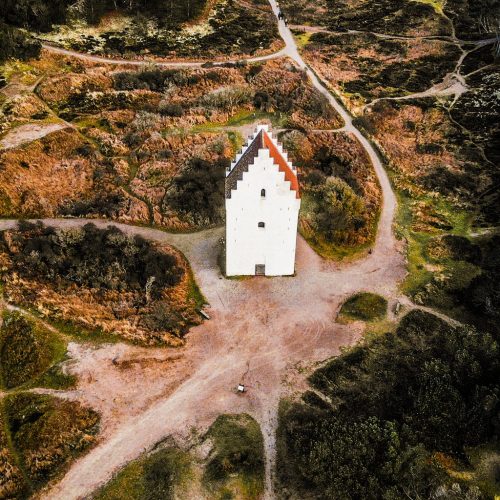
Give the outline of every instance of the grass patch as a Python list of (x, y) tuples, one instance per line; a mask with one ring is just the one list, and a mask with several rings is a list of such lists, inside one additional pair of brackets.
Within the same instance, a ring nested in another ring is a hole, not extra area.
[(213, 448), (203, 476), (203, 481), (208, 490), (214, 493), (216, 498), (234, 498), (234, 494), (239, 498), (256, 499), (262, 494), (264, 486), (264, 456), (263, 437), (258, 423), (246, 413), (237, 415), (222, 415), (218, 417), (207, 432), (207, 437), (213, 441)]
[(396, 216), (396, 233), (399, 238), (405, 238), (407, 242), (407, 248), (408, 274), (401, 286), (403, 293), (411, 297), (431, 281), (434, 272), (428, 264), (444, 264), (444, 262), (430, 258), (427, 250), (430, 242), (437, 235), (445, 234), (445, 231), (430, 228), (426, 231), (419, 231), (414, 229), (416, 218), (414, 212), (414, 207), (419, 201), (431, 205), (434, 213), (445, 220), (451, 228), (448, 232), (453, 235), (465, 236), (471, 232), (472, 215), (463, 210), (458, 210), (445, 200), (432, 198), (425, 196), (415, 198), (399, 190), (397, 194), (398, 200), (398, 212)]
[(385, 298), (373, 293), (362, 292), (354, 295), (347, 299), (342, 306), (339, 313), (339, 318), (347, 321), (352, 320), (372, 321), (381, 319), (385, 317), (387, 313), (387, 301)]
[(208, 302), (201, 291), (195, 279), (193, 272), (191, 268), (189, 268), (190, 278), (188, 286), (188, 291), (187, 296), (188, 300), (194, 301), (196, 309), (201, 309), (204, 305), (208, 304)]
[(382, 319), (377, 321), (373, 321), (368, 324), (364, 333), (364, 338), (369, 341), (370, 341), (387, 333), (393, 333), (397, 327), (397, 323), (393, 321), (386, 319)]
[[(58, 335), (41, 326), (37, 321), (30, 319), (18, 312), (7, 312), (3, 313), (3, 324), (0, 330), (0, 370), (2, 387), (10, 389), (31, 383), (36, 380), (52, 380), (51, 385), (59, 388), (55, 375), (57, 369), (54, 365), (63, 359), (67, 349), (66, 342)], [(57, 378), (63, 383), (64, 376), (62, 372)], [(62, 384), (67, 386), (67, 381)]]
[(237, 112), (225, 122), (218, 123), (216, 122), (209, 122), (202, 124), (196, 125), (190, 129), (190, 132), (194, 134), (206, 132), (214, 132), (227, 127), (237, 127), (246, 125), (263, 120), (270, 120), (274, 128), (275, 127), (281, 127), (285, 126), (288, 119), (287, 115), (279, 112), (277, 113), (269, 113), (264, 111), (243, 109)]
[(260, 111), (243, 110), (237, 113), (230, 118), (223, 126), (233, 127), (245, 125), (250, 124), (257, 121), (267, 119), (271, 121), (273, 127), (282, 126), (286, 121), (286, 115), (279, 113), (271, 113)]
[(477, 324), (477, 320), (464, 299), (472, 282), (483, 272), (485, 258), (481, 258), (481, 245), (470, 240), (468, 236), (472, 231), (473, 215), (462, 209), (458, 209), (449, 202), (441, 198), (436, 199), (425, 195), (410, 195), (399, 190), (398, 195), (398, 211), (396, 219), (396, 234), (407, 241), (407, 256), (408, 274), (401, 285), (401, 290), (415, 302), (433, 307), (463, 322)]
[(42, 486), (62, 472), (71, 461), (94, 443), (99, 424), (99, 415), (93, 410), (83, 407), (77, 402), (61, 400), (54, 397), (29, 393), (18, 393), (6, 397), (4, 401), (5, 415), (13, 446), (17, 453), (24, 470), (35, 489)]
[(64, 373), (60, 365), (57, 364), (52, 366), (44, 373), (26, 387), (35, 387), (62, 390), (66, 390), (76, 387), (77, 377), (74, 375)]
[(295, 38), (295, 39), (300, 50), (307, 46), (310, 42), (311, 36), (314, 34), (311, 32), (296, 32), (295, 34), (294, 32)]
[(35, 83), (37, 76), (37, 71), (35, 67), (25, 62), (18, 60), (9, 60), (4, 63), (0, 68), (1, 72), (8, 82), (16, 75), (22, 75), (22, 83), (29, 85)]
[(175, 498), (176, 489), (184, 484), (191, 477), (191, 460), (188, 454), (176, 448), (164, 448), (132, 462), (126, 466), (106, 485), (94, 496), (95, 500), (145, 500), (162, 499), (167, 500)]
[(13, 498), (25, 498), (28, 496), (29, 486), (19, 466), (16, 455), (11, 445), (10, 437), (3, 414), (3, 404), (0, 400), (0, 498), (4, 499)]

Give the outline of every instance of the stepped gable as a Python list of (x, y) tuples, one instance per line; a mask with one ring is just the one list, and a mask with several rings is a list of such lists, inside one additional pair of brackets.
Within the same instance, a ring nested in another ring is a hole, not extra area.
[(226, 178), (225, 185), (225, 198), (231, 198), (231, 191), (237, 188), (237, 181), (243, 179), (243, 173), (248, 171), (249, 165), (253, 163), (254, 158), (258, 156), (258, 151), (264, 147), (263, 130), (260, 130), (252, 142), (248, 147)]
[(227, 175), (225, 183), (225, 195), (226, 199), (231, 198), (231, 191), (237, 189), (237, 181), (243, 179), (243, 174), (248, 171), (249, 167), (257, 156), (260, 149), (268, 149), (271, 157), (274, 161), (274, 164), (278, 166), (280, 171), (285, 173), (285, 180), (290, 182), (290, 189), (296, 191), (296, 199), (300, 198), (298, 181), (296, 173), (292, 169), (287, 161), (280, 152), (271, 138), (264, 128), (261, 128), (251, 143), (244, 152), (242, 156)]

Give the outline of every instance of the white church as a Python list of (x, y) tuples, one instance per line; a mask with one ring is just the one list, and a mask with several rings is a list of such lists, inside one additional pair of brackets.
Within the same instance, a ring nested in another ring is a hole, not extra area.
[(272, 135), (267, 126), (259, 125), (226, 173), (225, 188), (226, 230), (226, 276), (254, 275), (277, 276), (293, 275), (295, 271), (295, 262), (298, 216), (300, 205), (299, 187), (296, 168), (292, 165), (282, 147)]

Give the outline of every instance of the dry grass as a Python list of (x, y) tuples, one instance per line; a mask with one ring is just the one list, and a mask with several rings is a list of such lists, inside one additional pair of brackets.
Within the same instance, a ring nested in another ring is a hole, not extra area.
[[(190, 327), (201, 322), (196, 310), (203, 301), (186, 260), (177, 250), (167, 245), (153, 244), (151, 250), (173, 257), (179, 269), (180, 279), (174, 286), (165, 286), (161, 289), (160, 296), (151, 301), (146, 298), (147, 291), (127, 288), (122, 285), (121, 290), (87, 286), (58, 277), (48, 280), (42, 277), (23, 276), (16, 272), (12, 262), (23, 251), (14, 244), (15, 232), (4, 232), (4, 243), (3, 252), (0, 257), (5, 266), (3, 276), (5, 297), (10, 302), (24, 305), (44, 317), (56, 322), (69, 323), (77, 327), (88, 336), (98, 339), (101, 335), (148, 345), (166, 345), (176, 346), (184, 344), (183, 337)], [(60, 232), (66, 242), (77, 241), (79, 230)]]

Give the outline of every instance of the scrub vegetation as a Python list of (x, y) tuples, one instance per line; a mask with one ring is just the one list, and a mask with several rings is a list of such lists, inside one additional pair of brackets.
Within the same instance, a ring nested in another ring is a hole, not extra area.
[(350, 104), (354, 106), (369, 102), (376, 98), (404, 96), (416, 92), (421, 92), (442, 81), (447, 74), (453, 71), (461, 54), (460, 49), (455, 44), (433, 39), (384, 39), (370, 33), (353, 34), (349, 33), (314, 33), (310, 38), (304, 52), (306, 58), (334, 87), (343, 93)]
[(278, 44), (277, 31), (270, 11), (248, 8), (246, 4), (221, 0), (214, 2), (195, 0), (185, 2), (177, 0), (173, 2), (148, 2), (133, 9), (114, 8), (113, 4), (101, 10), (101, 14), (89, 16), (74, 9), (70, 11), (66, 24), (58, 26), (49, 34), (42, 34), (41, 38), (56, 44), (82, 52), (123, 57), (146, 55), (164, 58), (205, 58), (209, 57), (222, 58), (250, 55), (266, 52)]
[(438, 1), (430, 0), (381, 0), (374, 4), (369, 0), (354, 1), (350, 0), (325, 0), (315, 1), (281, 0), (280, 5), (291, 23), (324, 26), (334, 31), (354, 30), (378, 32), (397, 35), (451, 35), (454, 27), (457, 37), (463, 39), (476, 39), (488, 29), (488, 18), (490, 22), (489, 29), (495, 29), (493, 20), (498, 12), (498, 0), (465, 1), (459, 0)]
[(7, 475), (1, 475), (0, 488), (11, 492), (11, 498), (26, 498), (27, 494), (32, 493), (65, 470), (70, 461), (93, 445), (99, 426), (99, 417), (97, 413), (75, 402), (62, 400), (56, 397), (27, 393), (17, 393), (4, 397), (0, 403), (3, 422), (0, 435), (2, 450), (2, 462), (0, 462)]
[[(498, 102), (493, 98), (499, 87), (497, 64), (498, 51), (495, 44), (480, 46), (448, 38), (432, 39), (424, 37), (436, 33), (430, 24), (421, 24), (421, 32), (409, 33), (406, 39), (381, 37), (380, 33), (391, 33), (391, 24), (400, 14), (381, 3), (380, 19), (372, 6), (363, 3), (348, 15), (333, 7), (333, 14), (338, 19), (361, 20), (365, 9), (371, 8), (375, 24), (357, 27), (364, 33), (313, 33), (303, 49), (304, 57), (340, 96), (355, 117), (354, 122), (377, 146), (386, 163), (399, 200), (396, 232), (406, 241), (409, 273), (401, 289), (416, 303), (434, 307), (460, 320), (491, 332), (497, 331), (495, 312), (499, 306), (496, 280), (498, 264), (491, 250), (496, 241), (499, 216), (498, 181), (499, 177)], [(495, 34), (483, 25), (498, 9), (498, 2), (460, 3), (446, 1), (446, 5), (430, 3), (423, 8), (434, 8), (433, 14), (455, 28), (458, 37), (489, 40)], [(474, 252), (439, 253), (435, 247), (438, 243), (459, 246), (462, 250), (472, 245)], [(465, 87), (447, 95), (439, 89), (461, 81)], [(433, 89), (426, 98), (417, 93)], [(418, 20), (418, 16), (402, 25), (409, 26)]]
[(199, 437), (186, 452), (170, 443), (164, 444), (127, 465), (95, 495), (96, 500), (132, 500), (147, 499), (152, 500), (182, 498), (193, 498), (201, 496), (208, 498), (238, 498), (244, 500), (256, 500), (262, 497), (264, 485), (264, 454), (262, 433), (256, 421), (247, 414), (225, 414), (219, 416), (204, 435)]
[[(284, 61), (271, 61), (263, 64), (176, 70), (150, 67), (137, 71), (116, 71), (111, 78), (106, 66), (91, 66), (49, 57), (17, 69), (10, 66), (9, 83), (30, 73), (30, 83), (46, 75), (33, 93), (27, 92), (4, 103), (0, 117), (0, 127), (7, 135), (19, 126), (40, 123), (32, 117), (46, 116), (53, 121), (63, 119), (74, 126), (45, 135), (39, 139), (0, 152), (0, 215), (12, 217), (50, 217), (63, 215), (110, 218), (126, 222), (157, 225), (171, 230), (182, 231), (211, 227), (222, 222), (223, 206), (223, 170), (241, 147), (243, 140), (238, 128), (262, 118), (272, 119), (275, 124), (303, 130), (336, 128), (342, 124), (339, 117), (326, 103), (326, 99), (312, 88), (300, 71)], [(350, 141), (345, 141), (345, 147), (352, 149)], [(201, 188), (200, 196), (190, 196)]]
[(176, 1), (110, 0), (83, 0), (76, 2), (61, 0), (47, 4), (39, 0), (24, 0), (20, 2), (8, 1), (0, 15), (2, 41), (1, 60), (13, 57), (24, 59), (37, 56), (42, 48), (39, 39), (84, 52), (117, 55), (124, 57), (134, 54), (150, 55), (164, 57), (186, 57), (244, 55), (269, 50), (277, 41), (277, 30), (271, 13), (267, 10), (248, 7), (244, 4), (222, 0), (215, 2), (203, 0)]
[(40, 325), (40, 323), (17, 312), (10, 312), (4, 311), (0, 331), (0, 378), (3, 388), (10, 389), (23, 385), (49, 386), (53, 388), (66, 388), (74, 383), (73, 377), (62, 373), (58, 364), (64, 357), (66, 353), (66, 343), (60, 335)]
[(149, 345), (160, 344), (179, 345), (191, 325), (198, 324), (200, 320), (195, 309), (200, 306), (192, 292), (192, 275), (184, 258), (171, 247), (155, 245), (139, 237), (128, 237), (116, 228), (99, 229), (90, 223), (79, 229), (57, 230), (39, 223), (33, 224), (25, 222), (19, 224), (17, 229), (3, 232), (1, 243), (1, 257), (4, 264), (3, 278), (5, 295), (9, 301), (22, 304), (53, 320), (70, 322), (95, 335), (102, 333), (115, 335), (127, 340)]
[[(497, 331), (498, 288), (495, 284), (498, 268), (497, 259), (492, 249), (498, 238), (495, 228), (499, 221), (497, 180), (499, 174), (497, 152), (492, 146), (497, 143), (496, 125), (489, 121), (490, 109), (481, 107), (486, 103), (480, 98), (472, 99), (486, 90), (477, 90), (460, 98), (450, 112), (437, 103), (425, 100), (402, 103), (383, 101), (374, 106), (372, 113), (364, 115), (362, 123), (380, 145), (390, 167), (392, 180), (399, 193), (399, 213), (397, 219), (397, 232), (408, 241), (408, 260), (410, 272), (402, 289), (418, 303), (433, 306), (459, 319), (490, 331)], [(465, 111), (461, 102), (466, 96), (471, 107)], [(485, 73), (484, 80), (493, 82)]]
[(301, 170), (300, 182), (302, 189), (302, 203), (300, 219), (300, 231), (317, 252), (324, 257), (337, 259), (350, 258), (369, 246), (374, 239), (381, 200), (380, 188), (374, 171), (369, 160), (356, 140), (344, 134), (335, 132), (310, 133), (306, 134), (296, 130), (283, 135), (283, 143), (291, 158)]
[(322, 397), (307, 392), (303, 402), (282, 403), (278, 439), (278, 472), (282, 487), (298, 492), (305, 491), (334, 498), (400, 498), (404, 496), (431, 498), (435, 496), (452, 497), (454, 491), (469, 498), (481, 498), (481, 473), (471, 466), (471, 457), (489, 444), (494, 445), (498, 437), (498, 398), (500, 371), (498, 344), (494, 337), (467, 326), (453, 327), (434, 316), (420, 311), (412, 311), (403, 318), (395, 332), (373, 338), (333, 359), (310, 376), (310, 383)]
[(189, 454), (173, 447), (167, 447), (153, 452), (139, 459), (128, 464), (107, 484), (94, 496), (95, 500), (157, 500), (161, 499), (168, 500), (178, 498), (179, 490), (191, 478), (191, 458)]

